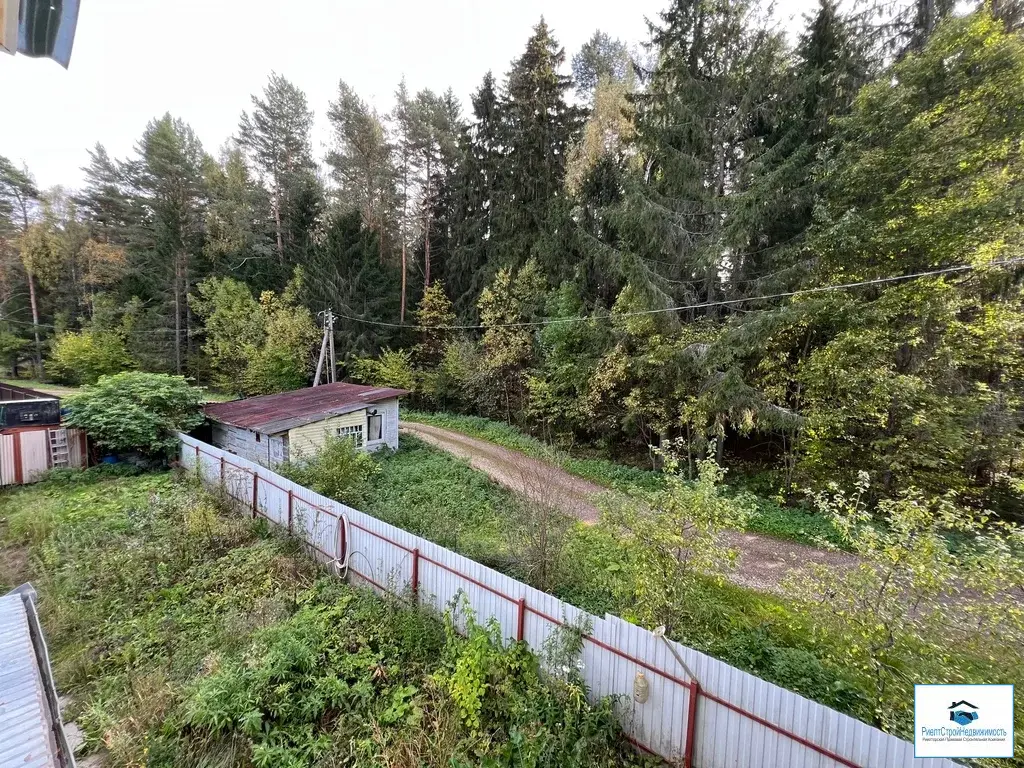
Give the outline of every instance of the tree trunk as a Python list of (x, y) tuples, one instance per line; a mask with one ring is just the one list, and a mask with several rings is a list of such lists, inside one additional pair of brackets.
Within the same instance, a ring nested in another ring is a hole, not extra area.
[(184, 327), (185, 337), (184, 341), (185, 351), (185, 363), (191, 359), (193, 338), (191, 332), (192, 318), (191, 307), (189, 302), (190, 286), (190, 261), (187, 253), (183, 253), (182, 266), (183, 275), (182, 286), (183, 307), (184, 315)]
[(404, 323), (405, 319), (407, 282), (407, 255), (405, 238), (403, 234), (403, 239), (401, 253), (401, 294), (400, 317), (400, 323)]
[(35, 352), (35, 356), (34, 365), (36, 378), (41, 378), (42, 374), (42, 353), (40, 336), (39, 331), (39, 316), (37, 298), (35, 286), (34, 276), (30, 268), (25, 271), (27, 271), (33, 327)]
[(426, 170), (426, 190), (424, 200), (424, 214), (425, 222), (424, 226), (425, 236), (425, 287), (429, 287), (430, 283), (430, 223), (431, 217), (430, 194), (430, 188), (431, 158), (428, 152)]
[(182, 370), (181, 351), (181, 285), (181, 258), (180, 253), (176, 259), (175, 268), (174, 291), (175, 350), (175, 369), (177, 374), (181, 374)]
[(284, 264), (283, 243), (282, 229), (280, 207), (280, 188), (279, 183), (275, 182), (273, 209), (275, 220), (276, 244), (280, 263)]

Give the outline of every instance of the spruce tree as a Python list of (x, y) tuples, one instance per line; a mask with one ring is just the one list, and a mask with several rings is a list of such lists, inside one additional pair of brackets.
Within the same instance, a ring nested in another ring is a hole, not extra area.
[(544, 233), (558, 226), (560, 218), (551, 213), (562, 213), (555, 204), (564, 194), (564, 179), (567, 155), (579, 132), (582, 112), (567, 103), (567, 94), (571, 87), (571, 78), (559, 72), (565, 63), (565, 53), (542, 18), (527, 43), (525, 52), (512, 65), (501, 98), (501, 128), (500, 141), (504, 148), (504, 158), (497, 190), (495, 232), (499, 261), (504, 265), (521, 265), (534, 254), (541, 259), (540, 267), (546, 274), (558, 272), (559, 253), (538, 253), (537, 245)]
[(474, 120), (459, 138), (461, 160), (451, 184), (452, 216), (450, 254), (446, 271), (446, 284), (458, 314), (465, 319), (475, 319), (477, 299), (496, 269), (495, 208), (499, 178), (502, 170), (503, 152), (501, 141), (501, 105), (493, 76), (489, 71), (471, 99)]
[(704, 304), (722, 298), (721, 273), (728, 265), (728, 246), (723, 233), (730, 196), (742, 181), (746, 144), (752, 126), (771, 101), (774, 89), (769, 85), (783, 46), (782, 38), (759, 22), (754, 4), (748, 0), (676, 0), (662, 15), (662, 25), (651, 25), (651, 47), (656, 54), (657, 66), (645, 74), (646, 88), (634, 98), (637, 114), (635, 147), (641, 167), (634, 183), (628, 185), (625, 200), (613, 219), (620, 236), (625, 268), (631, 282), (657, 305), (681, 301)]

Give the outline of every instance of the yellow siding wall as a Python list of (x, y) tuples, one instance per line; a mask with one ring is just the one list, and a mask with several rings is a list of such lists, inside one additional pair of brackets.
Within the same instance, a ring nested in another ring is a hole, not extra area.
[(365, 439), (367, 419), (366, 409), (362, 410), (295, 428), (289, 431), (289, 455), (290, 459), (309, 458), (316, 454), (325, 441), (325, 436), (335, 435), (335, 430), (341, 427), (362, 425)]

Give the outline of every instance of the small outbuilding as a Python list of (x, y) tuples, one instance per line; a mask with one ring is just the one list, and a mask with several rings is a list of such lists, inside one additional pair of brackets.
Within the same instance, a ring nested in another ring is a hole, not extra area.
[(87, 437), (84, 431), (61, 426), (61, 399), (51, 394), (0, 382), (0, 486), (17, 485), (34, 482), (47, 470), (55, 468), (84, 468), (88, 463)]
[(392, 388), (365, 386), (341, 382), (288, 392), (206, 405), (205, 412), (212, 425), (213, 445), (270, 468), (287, 460), (314, 456), (330, 436), (350, 437), (362, 450), (374, 451), (384, 446), (398, 449), (399, 400), (408, 391)]

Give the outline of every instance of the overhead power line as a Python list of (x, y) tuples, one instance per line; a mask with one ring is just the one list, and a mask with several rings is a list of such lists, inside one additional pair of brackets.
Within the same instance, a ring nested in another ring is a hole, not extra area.
[[(603, 316), (575, 316), (505, 324), (445, 325), (428, 326), (424, 325), (393, 323), (372, 320), (335, 312), (334, 320), (341, 318), (366, 325), (422, 331), (427, 330), (484, 330), (492, 328), (539, 327), (550, 325), (578, 322), (584, 320), (623, 318), (673, 313), (753, 302), (795, 297), (803, 295), (832, 292), (874, 285), (907, 281), (932, 276), (973, 271), (983, 268), (1011, 266), (1024, 263), (1024, 257), (990, 262), (984, 265), (957, 265), (924, 272), (839, 284), (802, 289), (787, 292), (730, 299), (656, 309), (635, 311)], [(174, 328), (159, 328), (135, 332), (140, 335), (176, 333)], [(0, 321), (33, 327), (33, 322), (0, 317)], [(39, 323), (37, 327), (56, 329), (52, 324)]]
[[(875, 285), (906, 281), (932, 276), (971, 271), (982, 267), (968, 264), (903, 275), (802, 289), (786, 292), (647, 310), (640, 310), (603, 316), (614, 319), (682, 312), (759, 301), (788, 298), (804, 295), (831, 292)], [(337, 313), (336, 317), (373, 326), (423, 331), (428, 330), (483, 330), (497, 328), (539, 327), (601, 318), (597, 316), (577, 316), (500, 324), (450, 325), (437, 325), (429, 326), (378, 321)], [(1001, 267), (1024, 263), (1024, 257), (990, 262), (983, 267)]]

